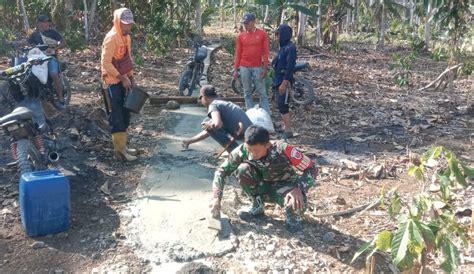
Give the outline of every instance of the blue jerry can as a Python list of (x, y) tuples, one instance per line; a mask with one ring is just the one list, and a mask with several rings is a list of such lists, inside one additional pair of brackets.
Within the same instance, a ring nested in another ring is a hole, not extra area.
[(57, 170), (53, 169), (48, 170), (24, 173), (20, 179), (20, 203), (21, 219), (26, 232), (30, 236), (38, 236), (62, 232), (69, 228), (70, 205), (70, 188), (68, 179), (61, 173)]

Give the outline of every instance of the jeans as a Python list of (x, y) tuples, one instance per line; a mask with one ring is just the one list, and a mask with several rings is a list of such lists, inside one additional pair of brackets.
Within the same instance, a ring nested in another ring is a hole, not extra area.
[(57, 59), (53, 57), (52, 59), (48, 61), (48, 73), (51, 74), (59, 74), (59, 64)]
[(114, 84), (110, 85), (108, 89), (109, 95), (111, 99), (112, 110), (109, 117), (109, 123), (112, 133), (121, 132), (126, 132), (128, 127), (130, 123), (130, 111), (126, 108), (124, 106), (126, 96), (125, 95), (125, 89), (121, 83), (117, 83), (119, 84)]
[(257, 93), (259, 97), (260, 103), (260, 107), (265, 110), (270, 114), (271, 114), (270, 110), (269, 103), (264, 81), (265, 79), (260, 77), (263, 70), (262, 67), (244, 67), (240, 66), (240, 75), (243, 88), (244, 92), (245, 105), (247, 110), (254, 107), (252, 95), (252, 82), (254, 86)]

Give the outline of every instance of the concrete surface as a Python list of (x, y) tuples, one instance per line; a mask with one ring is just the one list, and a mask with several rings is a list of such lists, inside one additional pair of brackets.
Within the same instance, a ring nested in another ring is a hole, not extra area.
[(223, 215), (223, 230), (218, 236), (214, 230), (207, 228), (208, 223), (206, 217), (209, 212), (209, 203), (212, 197), (211, 186), (215, 166), (221, 161), (214, 159), (213, 154), (221, 148), (213, 139), (209, 138), (201, 142), (190, 145), (190, 149), (183, 151), (181, 145), (182, 139), (190, 137), (198, 132), (200, 123), (205, 116), (205, 109), (201, 107), (182, 106), (179, 110), (170, 112), (171, 122), (168, 130), (161, 135), (155, 153), (143, 174), (141, 182), (137, 189), (137, 199), (128, 205), (128, 210), (124, 213), (130, 220), (125, 232), (129, 243), (136, 251), (137, 256), (149, 261), (153, 267), (153, 271), (160, 272), (176, 271), (182, 266), (180, 263), (204, 258), (211, 255), (222, 255), (234, 249), (237, 242), (228, 220)]

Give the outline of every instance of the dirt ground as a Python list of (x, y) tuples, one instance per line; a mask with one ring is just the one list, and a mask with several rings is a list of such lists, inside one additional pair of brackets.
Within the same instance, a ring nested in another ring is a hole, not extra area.
[[(425, 85), (445, 69), (445, 64), (433, 62), (428, 56), (417, 57), (413, 70), (413, 86), (401, 89), (393, 84), (389, 67), (392, 53), (407, 51), (401, 48), (390, 48), (384, 52), (373, 51), (371, 45), (343, 42), (341, 54), (335, 54), (325, 49), (298, 49), (299, 60), (309, 61), (312, 69), (303, 75), (313, 83), (317, 100), (306, 107), (293, 106), (291, 110), (296, 131), (299, 136), (290, 140), (318, 162), (321, 167), (318, 184), (310, 193), (311, 206), (305, 215), (303, 232), (291, 236), (283, 229), (281, 209), (267, 205), (266, 212), (268, 217), (250, 224), (241, 222), (235, 215), (236, 209), (247, 201), (235, 186), (227, 188), (223, 211), (231, 217), (233, 227), (240, 240), (237, 250), (222, 257), (210, 258), (211, 267), (192, 262), (182, 269), (183, 273), (226, 270), (267, 272), (273, 270), (311, 273), (322, 271), (328, 272), (363, 271), (364, 260), (350, 264), (353, 255), (362, 243), (370, 240), (379, 230), (396, 228), (385, 210), (378, 207), (358, 213), (341, 216), (317, 217), (317, 214), (346, 210), (374, 201), (379, 195), (381, 188), (397, 187), (406, 200), (420, 190), (420, 184), (406, 174), (415, 153), (421, 153), (433, 145), (442, 145), (454, 151), (460, 160), (474, 165), (474, 112), (472, 104), (474, 78), (464, 78), (456, 81), (452, 92), (417, 91), (418, 87)], [(113, 160), (110, 136), (98, 91), (100, 47), (92, 47), (80, 53), (66, 53), (64, 57), (70, 64), (68, 74), (72, 82), (73, 96), (69, 109), (61, 113), (51, 112), (53, 125), (59, 137), (61, 158), (58, 166), (69, 177), (71, 188), (71, 227), (67, 232), (43, 237), (31, 238), (26, 235), (21, 225), (18, 200), (18, 171), (5, 165), (11, 160), (8, 139), (1, 137), (0, 167), (0, 269), (2, 273), (25, 272), (54, 273), (78, 271), (100, 271), (115, 264), (125, 265), (127, 271), (148, 271), (150, 262), (136, 257), (132, 246), (125, 244), (120, 213), (126, 203), (133, 199), (135, 187), (155, 148), (160, 133), (167, 124), (166, 117), (160, 114), (164, 106), (147, 106), (141, 116), (133, 116), (131, 130), (131, 144), (141, 150), (139, 160), (134, 163), (123, 163)], [(177, 95), (177, 82), (188, 54), (187, 49), (177, 48), (162, 58), (144, 55), (145, 62), (137, 70), (137, 83), (151, 94), (160, 96)], [(214, 54), (209, 75), (210, 82), (216, 86), (224, 97), (233, 95), (230, 88), (232, 56), (224, 47)], [(458, 192), (456, 204), (460, 207), (472, 208), (472, 181), (467, 190)], [(386, 259), (379, 255), (376, 270), (393, 271)], [(226, 43), (212, 28), (207, 41)], [(274, 107), (273, 117), (278, 131), (282, 124)], [(466, 260), (461, 270), (469, 272), (473, 267)], [(463, 248), (463, 256), (472, 258), (472, 250)], [(349, 160), (357, 164), (355, 168), (345, 164), (340, 160)], [(464, 217), (462, 222), (470, 225), (470, 217)]]

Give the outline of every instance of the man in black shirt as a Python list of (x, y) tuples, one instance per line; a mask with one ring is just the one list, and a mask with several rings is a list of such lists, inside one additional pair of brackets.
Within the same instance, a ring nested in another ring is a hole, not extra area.
[(27, 41), (29, 44), (38, 45), (47, 45), (49, 46), (45, 53), (46, 55), (55, 57), (48, 62), (48, 70), (49, 76), (53, 79), (54, 88), (56, 92), (60, 103), (64, 103), (63, 90), (60, 78), (59, 77), (59, 64), (56, 58), (57, 54), (56, 50), (65, 47), (66, 43), (63, 37), (55, 30), (51, 28), (51, 21), (48, 16), (44, 15), (39, 15), (37, 18), (37, 27), (36, 31), (31, 34)]
[[(182, 140), (182, 145), (186, 150), (190, 144), (198, 142), (205, 139), (210, 136), (222, 146), (224, 147), (229, 146), (225, 149), (230, 152), (239, 145), (231, 140), (230, 136), (233, 136), (238, 139), (242, 139), (244, 131), (253, 124), (244, 111), (238, 106), (231, 102), (219, 100), (214, 86), (210, 85), (204, 85), (201, 89), (199, 99), (202, 104), (208, 108), (208, 113), (201, 125), (202, 131), (189, 139)], [(243, 129), (239, 136), (234, 136), (239, 129), (239, 122), (242, 123)]]

